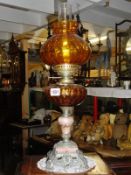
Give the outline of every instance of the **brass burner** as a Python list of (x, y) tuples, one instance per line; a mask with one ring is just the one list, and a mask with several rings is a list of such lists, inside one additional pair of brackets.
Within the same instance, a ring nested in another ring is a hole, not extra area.
[(58, 73), (58, 75), (59, 75), (63, 78), (59, 81), (61, 82), (59, 83), (68, 84), (75, 82), (73, 80), (73, 76), (77, 75), (79, 70), (80, 70), (81, 66), (76, 64), (70, 64), (64, 63), (66, 64), (59, 64), (54, 66), (54, 71)]

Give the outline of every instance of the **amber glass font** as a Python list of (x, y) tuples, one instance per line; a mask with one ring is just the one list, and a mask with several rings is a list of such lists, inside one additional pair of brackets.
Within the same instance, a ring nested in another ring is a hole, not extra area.
[(55, 85), (49, 86), (45, 88), (44, 87), (44, 91), (47, 96), (49, 100), (60, 106), (72, 106), (76, 105), (80, 103), (85, 99), (86, 95), (86, 90), (83, 86), (74, 84), (70, 84), (64, 85), (64, 84), (62, 85)]

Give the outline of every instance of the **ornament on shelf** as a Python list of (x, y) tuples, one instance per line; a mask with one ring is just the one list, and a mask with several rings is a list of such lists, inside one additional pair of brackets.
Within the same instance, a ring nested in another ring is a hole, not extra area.
[(109, 79), (107, 83), (108, 86), (115, 87), (117, 84), (117, 76), (113, 66), (111, 66), (110, 71), (110, 75)]

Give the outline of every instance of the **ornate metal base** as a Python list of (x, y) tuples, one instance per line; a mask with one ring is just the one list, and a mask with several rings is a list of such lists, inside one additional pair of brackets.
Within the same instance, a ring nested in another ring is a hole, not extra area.
[(45, 171), (56, 173), (67, 173), (71, 174), (82, 173), (86, 172), (90, 170), (96, 166), (95, 162), (87, 157), (83, 155), (83, 154), (78, 148), (77, 144), (74, 142), (70, 140), (66, 141), (61, 141), (55, 144), (53, 150), (49, 152), (48, 151), (47, 158), (45, 158), (41, 159), (37, 164), (38, 168)]

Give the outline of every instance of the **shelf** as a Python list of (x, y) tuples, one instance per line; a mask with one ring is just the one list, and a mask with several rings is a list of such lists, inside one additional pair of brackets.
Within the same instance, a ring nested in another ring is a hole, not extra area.
[[(87, 95), (95, 96), (100, 97), (107, 97), (122, 98), (131, 98), (131, 91), (130, 89), (126, 90), (121, 87), (113, 87), (115, 88), (111, 87), (88, 87), (86, 88), (87, 90)], [(30, 92), (31, 91), (43, 92), (43, 88), (37, 87), (33, 87), (35, 88), (30, 88)]]
[(122, 98), (131, 98), (131, 91), (129, 88), (128, 90), (124, 89), (121, 87), (111, 88), (113, 87), (90, 87), (86, 88), (87, 90), (87, 95), (95, 96), (100, 97), (107, 97)]
[(128, 33), (126, 32), (121, 32), (117, 33), (117, 36), (120, 37), (127, 37), (128, 35)]
[(21, 129), (35, 128), (41, 127), (45, 127), (47, 125), (43, 124), (37, 124), (29, 125), (13, 122), (15, 123), (10, 123), (10, 125)]
[(29, 88), (30, 91), (34, 91), (43, 92), (43, 88), (41, 87), (33, 87)]

